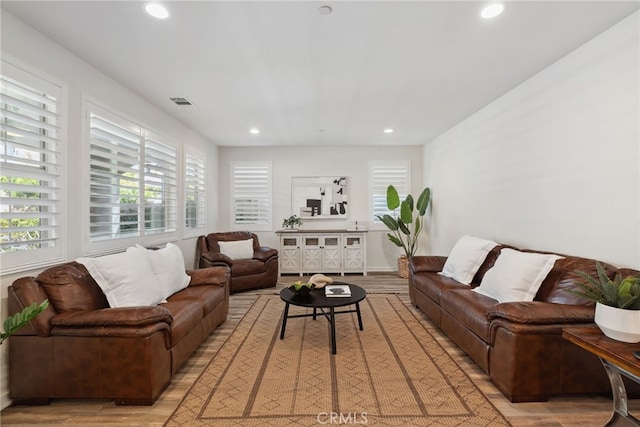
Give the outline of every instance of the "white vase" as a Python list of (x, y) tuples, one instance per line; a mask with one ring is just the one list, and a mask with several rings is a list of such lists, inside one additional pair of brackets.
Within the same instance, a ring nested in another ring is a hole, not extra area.
[(640, 342), (640, 310), (633, 310), (621, 309), (605, 305), (600, 303), (596, 303), (595, 314), (595, 322), (606, 336), (615, 340), (630, 343), (636, 343)]

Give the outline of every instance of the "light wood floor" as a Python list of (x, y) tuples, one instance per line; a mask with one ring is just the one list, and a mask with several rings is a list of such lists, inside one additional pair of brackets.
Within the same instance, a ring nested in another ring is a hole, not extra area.
[[(0, 424), (25, 426), (42, 425), (84, 426), (88, 425), (149, 426), (161, 426), (174, 410), (188, 389), (213, 356), (260, 293), (273, 294), (278, 293), (281, 287), (231, 295), (229, 317), (200, 347), (178, 372), (167, 389), (152, 407), (117, 406), (111, 401), (53, 400), (49, 406), (11, 406), (0, 412)], [(361, 285), (370, 293), (397, 293), (425, 323), (432, 334), (468, 374), (477, 386), (483, 391), (514, 426), (530, 427), (549, 426), (603, 426), (610, 416), (612, 403), (607, 397), (587, 397), (553, 398), (549, 402), (512, 404), (489, 382), (487, 375), (417, 309), (410, 305), (406, 279), (384, 274), (373, 274), (366, 277), (356, 275), (338, 279)], [(640, 414), (640, 400), (632, 400), (629, 405), (632, 413)], [(289, 283), (299, 280), (297, 276), (282, 277), (280, 283)]]

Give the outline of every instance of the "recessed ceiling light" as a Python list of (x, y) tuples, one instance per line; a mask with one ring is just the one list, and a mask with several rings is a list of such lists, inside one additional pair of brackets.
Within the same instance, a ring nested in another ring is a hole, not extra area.
[(260, 130), (256, 128), (253, 128), (249, 130), (250, 133), (256, 135), (260, 133)]
[(500, 3), (494, 3), (488, 5), (482, 9), (481, 13), (481, 17), (487, 19), (493, 18), (498, 16), (503, 12), (505, 8), (504, 4)]
[(157, 3), (150, 3), (145, 6), (145, 11), (146, 9), (147, 13), (156, 18), (160, 19), (164, 19), (168, 18), (169, 14), (166, 8), (163, 6)]
[(321, 6), (318, 8), (318, 12), (323, 15), (328, 15), (332, 13), (332, 9), (330, 6), (324, 5), (325, 6)]
[(382, 132), (389, 134), (394, 132), (395, 131), (391, 128), (387, 128)]

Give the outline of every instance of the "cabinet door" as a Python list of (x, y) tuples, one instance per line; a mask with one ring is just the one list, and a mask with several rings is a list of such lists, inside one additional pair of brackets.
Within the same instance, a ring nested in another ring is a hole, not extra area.
[(320, 237), (314, 235), (314, 236), (303, 236), (302, 255), (302, 268), (304, 272), (320, 272), (322, 265), (322, 249), (320, 243)]
[(300, 236), (281, 236), (281, 244), (279, 256), (280, 264), (280, 271), (284, 273), (291, 272), (299, 273), (300, 269), (300, 262), (301, 258), (300, 253)]
[(342, 265), (342, 254), (341, 235), (326, 235), (322, 237), (322, 272), (337, 272), (341, 271)]
[(356, 271), (358, 272), (363, 271), (364, 259), (363, 251), (364, 249), (364, 243), (362, 235), (344, 235), (344, 271)]

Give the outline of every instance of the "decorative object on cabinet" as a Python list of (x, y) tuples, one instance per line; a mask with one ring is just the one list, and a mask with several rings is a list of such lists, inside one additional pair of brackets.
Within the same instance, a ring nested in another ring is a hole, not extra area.
[(341, 176), (333, 176), (331, 177), (292, 177), (292, 210), (303, 219), (344, 219), (348, 217), (348, 194), (347, 177)]
[(342, 275), (346, 273), (358, 273), (367, 274), (366, 231), (326, 230), (319, 230), (289, 231), (281, 230), (277, 232), (280, 236), (279, 265), (281, 274), (293, 273), (298, 275), (320, 273), (338, 273)]
[(288, 230), (293, 230), (295, 226), (301, 226), (303, 223), (301, 219), (294, 214), (290, 216), (290, 217), (283, 220), (282, 226), (285, 230), (290, 229)]

